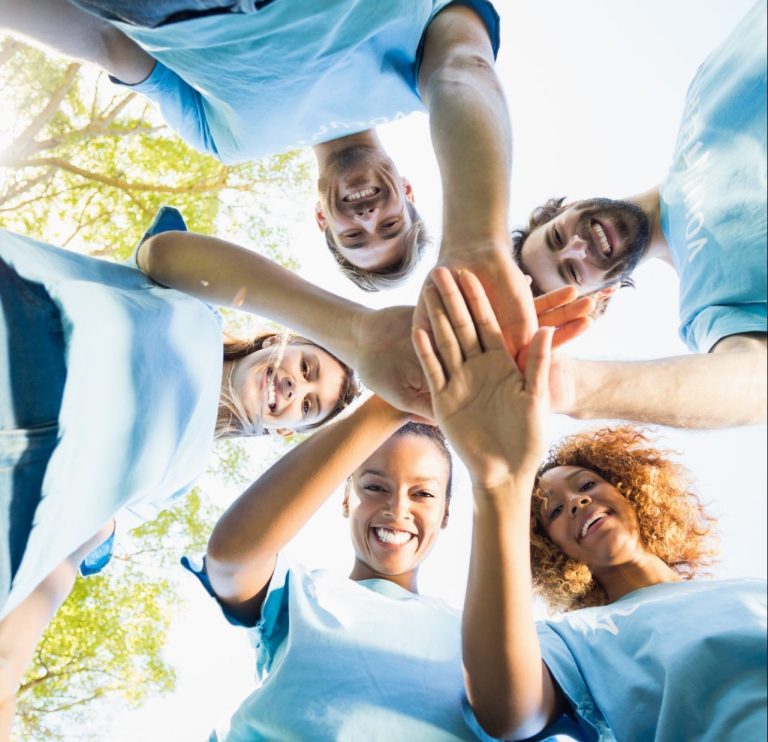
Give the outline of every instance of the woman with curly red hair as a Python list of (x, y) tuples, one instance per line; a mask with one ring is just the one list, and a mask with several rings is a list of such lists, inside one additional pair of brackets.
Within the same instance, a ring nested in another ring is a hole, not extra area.
[[(467, 698), (485, 732), (509, 740), (551, 732), (564, 714), (577, 724), (580, 738), (591, 740), (743, 740), (766, 739), (766, 581), (694, 579), (714, 555), (714, 521), (689, 489), (686, 471), (650, 444), (644, 432), (626, 426), (585, 432), (565, 440), (539, 468), (544, 451), (543, 420), (547, 407), (551, 335), (542, 327), (530, 346), (525, 376), (506, 353), (497, 321), (477, 279), (468, 272), (456, 278), (438, 268), (429, 297), (430, 318), (438, 355), (422, 329), (413, 337), (429, 386), (438, 423), (470, 471), (475, 503), (471, 560), (462, 629)], [(534, 587), (552, 607), (566, 610), (559, 617), (537, 624), (532, 617), (534, 591)]]

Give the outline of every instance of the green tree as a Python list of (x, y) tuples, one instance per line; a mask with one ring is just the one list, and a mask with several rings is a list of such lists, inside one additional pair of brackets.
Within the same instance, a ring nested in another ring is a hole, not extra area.
[(82, 739), (104, 739), (106, 711), (113, 704), (138, 706), (147, 698), (170, 692), (175, 688), (175, 670), (162, 656), (173, 619), (179, 613), (180, 605), (173, 575), (181, 554), (201, 552), (218, 514), (196, 488), (176, 506), (164, 511), (154, 520), (135, 529), (104, 572), (88, 578), (78, 578), (71, 594), (45, 632), (17, 695), (16, 739), (21, 740), (71, 740), (71, 729), (83, 728)]
[(207, 233), (222, 231), (253, 244), (260, 252), (294, 269), (297, 264), (286, 250), (286, 231), (281, 225), (281, 206), (309, 202), (310, 162), (305, 151), (296, 151), (230, 167), (189, 147), (164, 125), (158, 114), (141, 96), (116, 86), (91, 67), (55, 58), (12, 37), (0, 37), (0, 85), (4, 110), (0, 126), (0, 226), (41, 237), (61, 246), (89, 243), (91, 253), (125, 259), (159, 207), (167, 202), (181, 209), (193, 229)]
[[(0, 94), (4, 103), (0, 124), (0, 226), (113, 260), (127, 257), (159, 207), (167, 203), (180, 209), (194, 231), (227, 234), (292, 269), (298, 266), (287, 245), (286, 218), (295, 219), (296, 205), (310, 204), (310, 161), (305, 152), (294, 152), (229, 167), (186, 146), (140, 96), (117, 87), (92, 68), (53, 57), (11, 37), (0, 37)], [(72, 593), (47, 630), (19, 691), (15, 732), (19, 741), (72, 739), (75, 727), (81, 739), (104, 739), (104, 713), (112, 704), (138, 706), (148, 697), (173, 691), (176, 672), (162, 656), (173, 620), (182, 607), (177, 588), (178, 556), (202, 552), (218, 513), (198, 488), (173, 508), (135, 530), (101, 575), (78, 580)], [(291, 444), (281, 440), (267, 442), (265, 459), (254, 466), (247, 444), (229, 440), (217, 444), (213, 475), (221, 484), (240, 485), (254, 477)], [(236, 312), (225, 312), (224, 327), (242, 336), (253, 329), (254, 320)]]

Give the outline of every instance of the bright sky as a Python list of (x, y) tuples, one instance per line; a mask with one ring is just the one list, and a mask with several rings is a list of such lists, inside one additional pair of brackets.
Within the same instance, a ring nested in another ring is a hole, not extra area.
[[(503, 32), (498, 69), (508, 97), (515, 132), (511, 222), (522, 222), (531, 208), (551, 195), (623, 197), (639, 192), (662, 180), (669, 162), (687, 85), (700, 62), (751, 6), (750, 0), (612, 0), (515, 2), (497, 1)], [(216, 720), (231, 710), (252, 690), (253, 660), (245, 634), (227, 624), (190, 577), (182, 584), (191, 601), (173, 634), (168, 657), (180, 667), (177, 693), (148, 704), (143, 710), (113, 720), (110, 740), (205, 739)], [(663, 429), (665, 444), (681, 452), (683, 461), (696, 476), (699, 492), (721, 518), (723, 559), (716, 576), (766, 576), (766, 435), (763, 427), (726, 431), (685, 432)], [(650, 358), (687, 353), (676, 334), (677, 281), (672, 269), (660, 264), (643, 267), (636, 274), (637, 290), (625, 290), (589, 335), (573, 344), (569, 352), (582, 358)], [(439, 237), (441, 200), (438, 170), (430, 146), (426, 117), (418, 115), (380, 130), (386, 146), (414, 185), (418, 206), (435, 236)], [(470, 493), (464, 471), (458, 471), (451, 522), (422, 571), (421, 591), (462, 605), (471, 519)], [(352, 559), (337, 495), (289, 546), (290, 553), (307, 565), (349, 572)], [(427, 266), (404, 290), (373, 297), (360, 293), (338, 276), (315, 228), (295, 225), (294, 238), (306, 276), (332, 290), (373, 306), (412, 302)], [(551, 423), (552, 439), (582, 427), (578, 422), (555, 415)], [(226, 500), (238, 492), (221, 493)], [(303, 218), (310, 219), (309, 203)]]

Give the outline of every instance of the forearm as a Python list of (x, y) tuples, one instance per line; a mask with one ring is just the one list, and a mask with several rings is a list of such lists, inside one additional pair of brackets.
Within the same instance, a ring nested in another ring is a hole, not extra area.
[(126, 83), (133, 84), (141, 81), (149, 75), (155, 63), (152, 57), (111, 24), (72, 5), (66, 0), (0, 0), (0, 25), (70, 57), (96, 64)]
[(553, 703), (551, 681), (547, 687), (532, 613), (533, 605), (531, 583), (529, 531), (530, 493), (533, 479), (531, 475), (497, 489), (492, 495), (475, 489), (475, 509), (469, 575), (462, 626), (463, 656), (468, 697), (478, 719), (489, 734), (506, 738), (522, 738), (538, 733), (549, 719), (547, 702)]
[(140, 248), (138, 259), (141, 269), (158, 282), (196, 297), (206, 302), (251, 312), (281, 323), (321, 344), (350, 365), (356, 365), (354, 331), (357, 316), (370, 311), (360, 305), (327, 292), (253, 251), (213, 237), (183, 232), (167, 232), (150, 237)]
[(685, 428), (717, 428), (762, 423), (766, 418), (766, 357), (764, 344), (749, 350), (717, 352), (638, 362), (573, 361), (574, 404), (566, 413), (578, 418), (618, 418)]
[(407, 417), (376, 397), (372, 397), (348, 416), (322, 429), (284, 456), (238, 498), (219, 520), (209, 541), (207, 558), (208, 574), (219, 597), (234, 604), (246, 601), (258, 594), (270, 578), (275, 556), (296, 534), (345, 479), (392, 434), (407, 421)]
[(14, 708), (13, 696), (33, 656), (35, 648), (46, 627), (69, 594), (76, 578), (79, 564), (87, 554), (107, 537), (112, 527), (110, 522), (64, 561), (36, 587), (34, 591), (0, 622), (0, 740), (7, 739), (10, 734)]
[[(508, 226), (507, 221), (511, 164), (511, 129), (504, 95), (493, 65), (493, 54), (484, 28), (472, 11), (463, 6), (442, 11), (430, 27), (425, 46), (425, 57), (420, 76), (422, 97), (429, 113), (431, 135), (440, 170), (443, 187), (443, 233), (441, 257), (457, 253), (462, 254), (478, 245), (508, 244)], [(432, 44), (438, 46), (439, 56), (430, 54)], [(444, 48), (440, 48), (441, 39), (456, 39), (453, 43), (444, 42)]]

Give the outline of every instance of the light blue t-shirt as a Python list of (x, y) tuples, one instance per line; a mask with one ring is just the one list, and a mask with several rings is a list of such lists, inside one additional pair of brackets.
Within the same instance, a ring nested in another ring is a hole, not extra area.
[(716, 742), (766, 740), (766, 581), (756, 579), (700, 580), (659, 584), (635, 591), (609, 605), (574, 611), (537, 625), (542, 657), (570, 703), (586, 740), (633, 740)]
[[(254, 742), (258, 740), (296, 740), (366, 742), (400, 740), (436, 741), (491, 739), (469, 728), (478, 725), (466, 705), (462, 672), (460, 613), (439, 600), (414, 594), (389, 581), (378, 579), (356, 582), (322, 570), (309, 571), (279, 555), (258, 625), (248, 630), (255, 653), (258, 687), (240, 706), (231, 719), (212, 734), (209, 742)], [(211, 593), (205, 572), (193, 570)]]
[(680, 336), (694, 352), (707, 352), (721, 339), (729, 335), (751, 332), (766, 332), (766, 298), (768, 294), (766, 275), (766, 195), (766, 3), (759, 0), (723, 44), (703, 62), (689, 89), (672, 165), (661, 191), (661, 223), (680, 277)]
[[(311, 145), (359, 132), (423, 109), (418, 92), (417, 75), (423, 34), (430, 21), (451, 0), (321, 0), (276, 0), (251, 14), (215, 14), (150, 28), (114, 23), (159, 61), (146, 81), (132, 87), (156, 103), (168, 124), (191, 145), (228, 163), (258, 158), (296, 147)], [(473, 7), (487, 26), (495, 52), (498, 48), (498, 17), (489, 0), (460, 0), (460, 4)]]
[(91, 537), (122, 508), (143, 519), (154, 514), (171, 497), (186, 490), (206, 466), (213, 439), (219, 399), (223, 359), (222, 332), (218, 318), (207, 305), (187, 295), (159, 286), (138, 270), (55, 247), (5, 231), (0, 231), (0, 258), (24, 278), (43, 285), (60, 312), (65, 344), (66, 379), (59, 419), (59, 440), (47, 467), (33, 527), (3, 615), (20, 602), (53, 569)]

